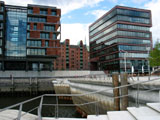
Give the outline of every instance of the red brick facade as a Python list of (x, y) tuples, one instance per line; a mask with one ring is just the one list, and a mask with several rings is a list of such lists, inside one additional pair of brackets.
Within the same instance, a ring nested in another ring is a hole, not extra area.
[[(80, 41), (80, 45), (70, 45), (70, 43), (69, 39), (67, 39), (62, 43), (61, 44), (60, 53), (60, 57), (57, 58), (54, 62), (54, 69), (57, 70), (83, 70), (81, 69), (85, 70), (89, 70), (89, 53), (85, 44), (84, 46), (82, 41)], [(67, 47), (68, 45), (68, 49)], [(82, 60), (83, 58), (83, 62)]]

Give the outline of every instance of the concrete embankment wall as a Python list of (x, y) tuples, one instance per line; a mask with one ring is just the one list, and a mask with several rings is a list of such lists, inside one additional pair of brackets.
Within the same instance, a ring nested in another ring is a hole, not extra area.
[(15, 77), (64, 77), (75, 76), (79, 76), (92, 75), (96, 74), (96, 75), (100, 74), (104, 74), (104, 72), (102, 71), (90, 71), (88, 70), (84, 71), (86, 70), (80, 71), (71, 71), (67, 70), (69, 71), (0, 71), (0, 76), (1, 78), (6, 77), (4, 78), (8, 77), (12, 77), (10, 76)]
[[(160, 78), (155, 76), (151, 77), (150, 79), (152, 80), (158, 78), (159, 81), (148, 82), (143, 84), (131, 86), (124, 90), (120, 89), (119, 88), (116, 92), (120, 95), (117, 96), (125, 95), (121, 92), (126, 92), (127, 96), (129, 93), (129, 97), (124, 97), (125, 99), (122, 98), (114, 100), (115, 95), (115, 91), (111, 90), (106, 90), (108, 89), (112, 89), (114, 85), (112, 78), (112, 77), (105, 76), (107, 77), (95, 78), (68, 78), (69, 83), (65, 83), (65, 85), (68, 88), (61, 86), (60, 82), (58, 85), (53, 85), (57, 87), (56, 93), (66, 93), (68, 90), (67, 94), (85, 94), (85, 95), (77, 97), (72, 97), (73, 103), (76, 104), (82, 104), (90, 102), (101, 101), (97, 103), (99, 104), (89, 104), (82, 106), (76, 106), (87, 114), (95, 114), (96, 112), (97, 107), (100, 114), (102, 114), (107, 113), (105, 112), (115, 110), (115, 107), (115, 101), (120, 103), (116, 105), (120, 107), (116, 109), (117, 110), (123, 110), (128, 106), (136, 106), (137, 96), (138, 93), (138, 101), (140, 105), (143, 105), (147, 103), (145, 102), (158, 102), (160, 99), (159, 94), (159, 90), (153, 90), (160, 87)], [(139, 77), (139, 79), (135, 78), (137, 77), (133, 78), (127, 77), (129, 78), (125, 80), (126, 84), (131, 84), (144, 81), (148, 81), (148, 77)], [(122, 82), (121, 78), (119, 75), (118, 86), (123, 85)], [(101, 92), (91, 93), (95, 91), (99, 91)], [(61, 87), (61, 90), (58, 90), (58, 87)], [(140, 89), (139, 90), (139, 91), (136, 90)], [(70, 86), (70, 90), (69, 89)]]
[[(78, 106), (80, 109), (84, 111), (88, 114), (95, 114), (97, 110), (100, 114), (105, 114), (107, 110), (108, 111), (114, 110), (114, 107), (113, 90), (107, 90), (107, 89), (111, 89), (113, 87), (112, 84), (111, 79), (106, 78), (106, 79), (99, 80), (95, 79), (83, 78), (76, 78), (78, 79), (71, 78), (70, 80), (69, 78), (70, 84), (71, 94), (86, 94), (86, 95), (81, 96), (77, 97), (72, 97), (73, 103), (76, 104), (82, 104), (92, 102), (97, 102), (95, 103), (88, 104), (86, 105)], [(102, 90), (104, 90), (106, 89), (106, 91), (90, 94), (91, 93), (90, 92)], [(88, 94), (86, 93), (90, 93)]]
[(66, 71), (4, 71), (0, 71), (0, 94), (7, 93), (20, 92), (23, 94), (24, 92), (36, 94), (37, 92), (52, 93), (54, 92), (53, 85), (52, 81), (56, 79), (56, 78), (73, 77), (80, 76), (93, 75), (99, 73), (97, 74), (101, 74), (104, 72), (102, 71)]

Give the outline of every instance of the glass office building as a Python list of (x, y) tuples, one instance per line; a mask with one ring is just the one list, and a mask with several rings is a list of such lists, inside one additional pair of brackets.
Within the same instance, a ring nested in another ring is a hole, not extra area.
[(140, 9), (121, 6), (115, 6), (115, 7), (105, 14), (100, 18), (93, 23), (89, 28), (90, 50), (90, 54), (91, 70), (104, 70), (110, 72), (125, 72), (123, 71), (130, 72), (134, 67), (134, 72), (149, 72), (147, 71), (151, 68), (148, 68), (148, 54), (150, 50), (152, 47), (152, 35), (150, 31), (150, 27), (152, 26), (151, 13), (151, 11), (149, 10)]
[(53, 70), (53, 61), (59, 56), (59, 52), (58, 51), (60, 47), (61, 31), (60, 19), (61, 15), (61, 10), (56, 8), (56, 7), (47, 6), (35, 5), (30, 5), (30, 4), (26, 7), (9, 5), (5, 5), (5, 3), (1, 1), (0, 4), (0, 70), (34, 70), (38, 71), (43, 70)]

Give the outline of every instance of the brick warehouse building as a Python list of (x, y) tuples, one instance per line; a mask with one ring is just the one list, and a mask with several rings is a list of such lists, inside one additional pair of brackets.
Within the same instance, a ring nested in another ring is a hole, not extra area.
[(70, 41), (71, 40), (67, 39), (62, 43), (61, 44), (61, 50), (60, 54), (61, 53), (60, 57), (57, 58), (54, 62), (54, 69), (57, 70), (89, 70), (89, 52), (86, 45), (85, 44), (84, 46), (82, 41), (80, 41), (79, 45), (70, 45)]
[(121, 6), (115, 6), (115, 7), (101, 17), (97, 20), (89, 27), (90, 49), (90, 58), (91, 70), (105, 70), (109, 72), (131, 72), (131, 68), (134, 68), (135, 73), (136, 72), (142, 72), (142, 68), (146, 72), (148, 72), (149, 67), (148, 62), (148, 53), (152, 46), (152, 34), (150, 31), (150, 27), (152, 26), (151, 11), (149, 10), (133, 8)]
[(3, 70), (52, 70), (53, 68), (53, 61), (59, 54), (60, 45), (61, 33), (61, 23), (60, 25), (61, 10), (54, 7), (49, 6), (31, 5), (30, 4), (26, 7), (9, 5), (5, 5), (5, 3), (1, 1), (0, 4), (0, 69)]

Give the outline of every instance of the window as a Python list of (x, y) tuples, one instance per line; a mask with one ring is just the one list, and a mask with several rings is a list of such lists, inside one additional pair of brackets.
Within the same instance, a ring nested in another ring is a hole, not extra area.
[(57, 39), (56, 34), (53, 34), (53, 39)]
[(28, 14), (33, 14), (33, 9), (28, 9)]
[(4, 36), (3, 35), (1, 30), (0, 33), (0, 37)]
[(37, 24), (34, 24), (34, 30), (37, 30)]
[(30, 30), (30, 24), (27, 25), (27, 30)]
[(49, 45), (49, 41), (45, 41), (45, 46), (48, 47)]
[(27, 41), (27, 46), (30, 47), (28, 46), (35, 47), (41, 47), (41, 41), (33, 40), (29, 41), (31, 40)]
[(49, 31), (55, 31), (55, 26), (51, 25), (53, 26), (49, 25), (45, 25), (44, 28), (44, 30)]
[(30, 33), (26, 31), (27, 27), (27, 9), (23, 9), (19, 8), (15, 7), (17, 8), (6, 8), (6, 38), (5, 51), (5, 55), (8, 56), (21, 57), (25, 57), (26, 55), (26, 41), (27, 43), (26, 39), (28, 36), (28, 38), (30, 37)]
[(49, 33), (40, 33), (40, 38), (49, 39)]
[(27, 49), (27, 55), (45, 55), (45, 49)]
[(2, 48), (0, 48), (0, 54), (2, 54)]
[(28, 22), (46, 22), (46, 18), (34, 17), (28, 17)]
[(52, 15), (56, 16), (54, 15), (56, 15), (56, 11), (52, 11)]
[(3, 15), (0, 15), (0, 20), (3, 20)]
[(3, 28), (3, 23), (0, 23), (0, 28)]
[(40, 10), (40, 14), (45, 15), (47, 14), (47, 11), (45, 10)]
[(0, 39), (0, 46), (2, 46), (2, 39)]
[(27, 38), (30, 38), (30, 32), (27, 32)]
[(4, 9), (4, 7), (2, 6), (0, 6), (0, 11), (3, 11)]

